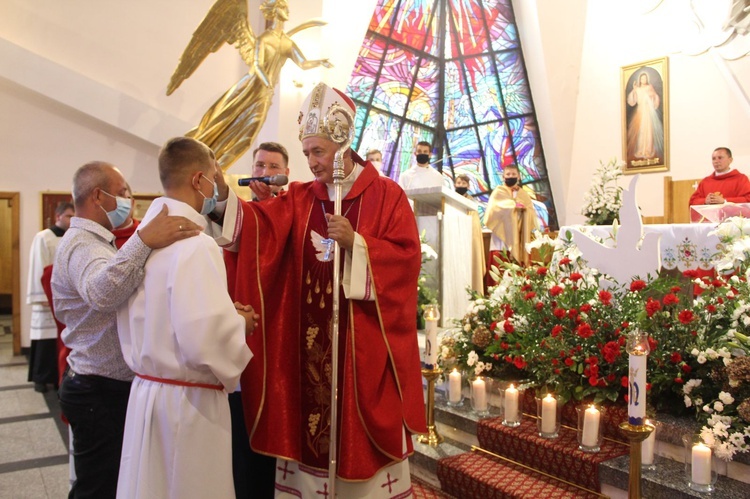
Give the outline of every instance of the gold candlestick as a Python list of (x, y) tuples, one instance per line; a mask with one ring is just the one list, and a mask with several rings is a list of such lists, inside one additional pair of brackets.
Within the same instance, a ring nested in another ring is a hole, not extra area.
[(641, 452), (642, 442), (647, 439), (655, 428), (652, 424), (636, 425), (632, 425), (627, 422), (622, 422), (619, 427), (626, 435), (630, 442), (630, 455), (629, 476), (628, 495), (629, 499), (641, 499), (641, 463), (642, 459)]
[(435, 383), (438, 377), (444, 372), (439, 366), (432, 369), (423, 368), (422, 373), (428, 383), (427, 390), (427, 399), (426, 412), (428, 433), (424, 435), (420, 435), (416, 438), (419, 443), (426, 444), (435, 447), (442, 443), (444, 439), (437, 431), (435, 423), (434, 413), (435, 393)]

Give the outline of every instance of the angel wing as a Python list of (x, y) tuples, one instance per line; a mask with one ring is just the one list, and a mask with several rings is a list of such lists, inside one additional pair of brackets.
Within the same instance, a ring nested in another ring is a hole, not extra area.
[(225, 42), (236, 46), (248, 67), (252, 67), (255, 36), (251, 27), (248, 22), (248, 12), (246, 0), (217, 0), (194, 33), (188, 45), (181, 56), (180, 61), (171, 78), (167, 91), (167, 95), (171, 95), (180, 85), (183, 81), (190, 77), (210, 52), (216, 52)]

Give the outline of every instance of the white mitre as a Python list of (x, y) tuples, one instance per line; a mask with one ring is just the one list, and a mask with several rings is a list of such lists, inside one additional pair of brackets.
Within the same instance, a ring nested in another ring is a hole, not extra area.
[[(303, 104), (298, 117), (299, 131), (299, 140), (312, 136), (317, 136), (331, 140), (340, 133), (348, 133), (348, 127), (346, 120), (335, 117), (329, 117), (329, 126), (330, 130), (326, 130), (325, 124), (326, 116), (336, 106), (340, 106), (350, 113), (352, 121), (356, 114), (356, 107), (353, 101), (342, 92), (321, 82), (315, 86)], [(335, 127), (346, 127), (346, 130), (339, 130)]]

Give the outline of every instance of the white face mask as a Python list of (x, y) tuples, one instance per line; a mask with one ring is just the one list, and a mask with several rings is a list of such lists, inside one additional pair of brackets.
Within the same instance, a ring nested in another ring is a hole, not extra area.
[(100, 207), (106, 214), (113, 228), (114, 229), (122, 225), (127, 219), (131, 209), (131, 199), (115, 196), (101, 189), (101, 192), (116, 199), (116, 208), (113, 210), (108, 212), (100, 204)]

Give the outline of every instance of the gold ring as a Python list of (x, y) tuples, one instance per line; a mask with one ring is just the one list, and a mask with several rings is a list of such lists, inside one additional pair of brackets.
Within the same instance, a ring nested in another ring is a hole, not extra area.
[(178, 227), (181, 232), (183, 230), (183, 226), (181, 225), (178, 226)]

